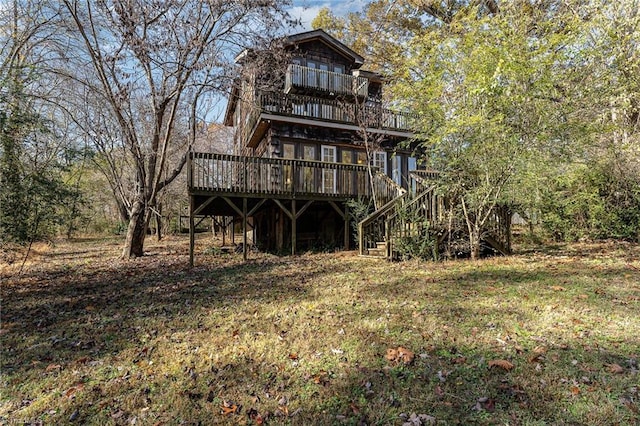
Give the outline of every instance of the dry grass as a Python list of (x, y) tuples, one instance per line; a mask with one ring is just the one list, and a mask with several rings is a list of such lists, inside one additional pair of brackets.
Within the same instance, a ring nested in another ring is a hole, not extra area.
[[(87, 240), (38, 248), (37, 259), (18, 277), (14, 265), (2, 268), (2, 394), (0, 402), (0, 423), (13, 424), (205, 424), (436, 424), (630, 424), (639, 423), (638, 362), (640, 347), (640, 246), (617, 243), (571, 245), (504, 258), (437, 263), (393, 263), (356, 257), (354, 252), (283, 257), (255, 254), (243, 265), (240, 255), (198, 255), (196, 269), (187, 269), (187, 240), (179, 236), (160, 243), (148, 242), (149, 255), (130, 263), (118, 260), (118, 240)], [(386, 350), (403, 346), (416, 355), (410, 364), (385, 358)]]

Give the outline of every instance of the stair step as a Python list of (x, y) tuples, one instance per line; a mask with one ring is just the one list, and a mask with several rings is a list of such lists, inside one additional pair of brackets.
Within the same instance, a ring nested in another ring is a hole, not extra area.
[(382, 241), (383, 242), (376, 242), (377, 249), (386, 249), (387, 245), (386, 242)]
[(386, 255), (386, 248), (372, 248), (368, 249), (368, 255), (370, 256), (381, 257), (385, 257)]

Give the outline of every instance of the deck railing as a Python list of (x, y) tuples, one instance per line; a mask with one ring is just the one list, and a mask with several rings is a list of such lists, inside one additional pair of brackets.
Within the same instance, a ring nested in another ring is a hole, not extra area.
[(294, 88), (311, 89), (338, 95), (355, 95), (359, 97), (366, 97), (368, 94), (368, 79), (347, 74), (333, 72), (292, 64), (288, 66), (285, 81), (285, 92), (289, 94)]
[[(372, 186), (369, 182), (368, 166), (351, 164), (277, 158), (252, 157), (223, 154), (192, 152), (189, 157), (188, 174), (188, 186), (190, 191), (247, 194), (259, 194), (289, 197), (318, 196), (325, 198), (371, 197)], [(374, 180), (376, 196), (382, 199), (387, 199), (399, 195), (399, 187), (385, 184), (383, 179)]]
[(367, 105), (358, 105), (333, 99), (327, 99), (311, 96), (261, 91), (256, 95), (255, 102), (251, 109), (247, 114), (245, 123), (241, 126), (241, 138), (243, 145), (250, 145), (249, 141), (254, 137), (254, 133), (261, 114), (269, 114), (282, 116), (304, 118), (321, 121), (353, 125), (361, 128), (398, 131), (405, 132), (411, 132), (412, 123), (418, 115), (411, 113), (393, 111), (375, 104)]
[(369, 128), (410, 131), (411, 122), (415, 114), (393, 111), (377, 105), (361, 105), (335, 100), (302, 95), (286, 94), (275, 92), (260, 92), (257, 98), (257, 105), (259, 109), (266, 113), (310, 118), (365, 126)]

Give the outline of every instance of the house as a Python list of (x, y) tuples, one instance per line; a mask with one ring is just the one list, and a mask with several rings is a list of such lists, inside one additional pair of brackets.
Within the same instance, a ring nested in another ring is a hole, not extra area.
[(384, 78), (364, 69), (364, 58), (321, 29), (284, 37), (280, 49), (268, 52), (245, 51), (237, 55), (238, 75), (228, 101), (224, 124), (235, 127), (234, 154), (191, 152), (188, 164), (188, 189), (190, 198), (191, 262), (193, 262), (193, 228), (196, 218), (204, 216), (230, 217), (239, 229), (245, 258), (250, 231), (254, 245), (263, 250), (295, 253), (306, 249), (349, 248), (355, 243), (350, 222), (349, 200), (372, 202), (376, 211), (359, 224), (359, 246), (361, 254), (383, 253), (390, 258), (392, 254), (392, 234), (416, 231), (398, 220), (400, 205), (412, 205), (432, 221), (441, 221), (442, 201), (426, 183), (429, 172), (417, 170), (417, 162), (403, 142), (411, 139), (412, 114), (387, 108), (383, 104)]
[[(279, 73), (259, 67), (266, 62), (256, 52), (244, 51), (236, 59), (239, 74), (229, 99), (224, 124), (235, 127), (234, 155), (192, 152), (189, 168), (189, 193), (195, 215), (233, 216), (253, 231), (256, 245), (262, 249), (279, 251), (326, 247), (348, 247), (352, 244), (347, 200), (375, 198), (378, 206), (402, 193), (410, 184), (408, 172), (417, 168), (416, 159), (399, 145), (411, 137), (409, 114), (384, 108), (382, 102), (383, 80), (379, 74), (363, 70), (364, 58), (322, 30), (315, 30), (286, 37), (282, 46), (288, 60)], [(366, 166), (369, 161), (373, 167), (372, 171)]]

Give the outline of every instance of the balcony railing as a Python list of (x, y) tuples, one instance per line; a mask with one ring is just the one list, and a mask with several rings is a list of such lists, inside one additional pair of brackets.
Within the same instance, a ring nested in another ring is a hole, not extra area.
[(268, 158), (194, 152), (190, 154), (188, 170), (188, 186), (190, 192), (206, 192), (251, 195), (270, 195), (284, 197), (309, 197), (334, 198), (371, 197), (372, 186), (376, 190), (376, 198), (385, 202), (405, 192), (389, 179), (385, 179), (381, 173), (374, 174), (374, 185), (370, 185), (367, 166), (350, 164), (276, 158)]
[(257, 143), (262, 134), (256, 134), (256, 126), (259, 122), (262, 113), (282, 116), (304, 118), (321, 121), (347, 124), (362, 128), (406, 132), (411, 132), (412, 122), (417, 118), (416, 114), (392, 111), (375, 104), (365, 105), (358, 105), (351, 103), (334, 100), (302, 95), (287, 94), (276, 92), (259, 92), (256, 98), (256, 103), (252, 110), (248, 113), (246, 122), (241, 128), (241, 139), (244, 145), (253, 146)]
[(347, 74), (333, 72), (291, 64), (287, 68), (285, 83), (285, 92), (289, 93), (297, 89), (321, 91), (329, 94), (340, 95), (348, 95), (362, 97), (367, 97), (369, 82), (367, 78), (354, 76)]
[(395, 112), (375, 104), (367, 105), (361, 105), (333, 100), (301, 95), (284, 94), (275, 92), (263, 92), (258, 95), (258, 106), (263, 112), (281, 115), (303, 117), (350, 124), (377, 129), (387, 129), (405, 131), (410, 131), (411, 120), (416, 116), (409, 113)]

